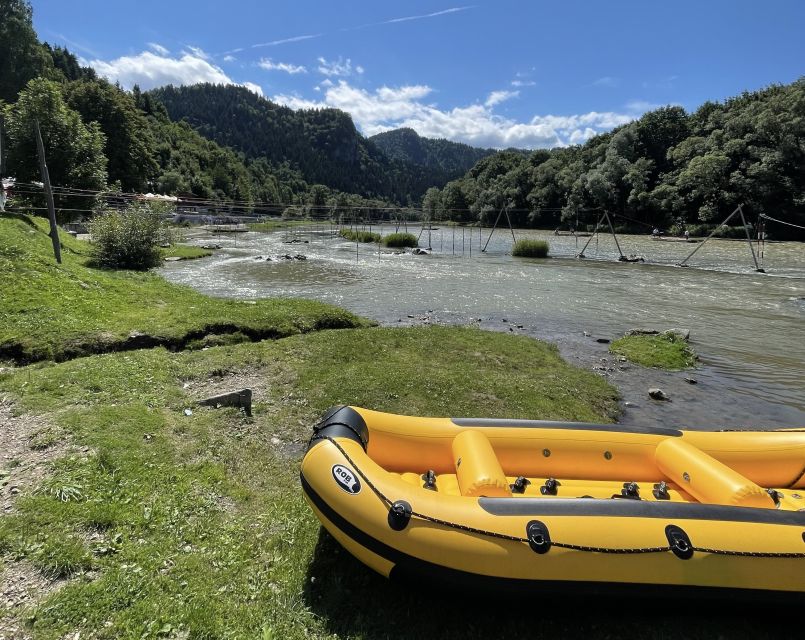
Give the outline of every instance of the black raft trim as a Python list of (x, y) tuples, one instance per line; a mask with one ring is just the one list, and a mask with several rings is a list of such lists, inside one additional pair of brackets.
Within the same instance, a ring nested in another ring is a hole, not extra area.
[(684, 519), (772, 524), (800, 526), (805, 525), (805, 512), (797, 512), (758, 508), (715, 505), (627, 500), (595, 499), (591, 500), (569, 499), (519, 498), (482, 498), (478, 500), (480, 507), (488, 513), (498, 516), (585, 516), (634, 517), (668, 519)]
[(362, 416), (350, 406), (340, 405), (330, 408), (313, 428), (313, 434), (308, 445), (308, 450), (317, 442), (325, 437), (350, 439), (360, 444), (365, 452), (368, 446), (369, 436), (369, 430)]
[(537, 420), (503, 419), (479, 418), (451, 418), (452, 422), (458, 426), (465, 427), (515, 428), (556, 429), (588, 431), (597, 431), (634, 434), (659, 435), (677, 437), (683, 434), (682, 430), (662, 427), (635, 427), (625, 428), (619, 425), (611, 424), (601, 424), (577, 422), (569, 422)]
[(324, 517), (343, 533), (360, 545), (394, 564), (389, 576), (391, 580), (420, 585), (433, 581), (463, 593), (475, 593), (480, 590), (490, 593), (502, 593), (528, 597), (536, 593), (546, 593), (576, 597), (581, 594), (609, 599), (631, 596), (643, 599), (672, 598), (719, 601), (764, 602), (803, 604), (805, 595), (797, 592), (774, 591), (720, 587), (711, 587), (612, 582), (550, 581), (487, 576), (458, 570), (428, 562), (407, 554), (372, 537), (346, 520), (315, 491), (300, 472), (300, 478), (303, 490), (309, 499)]

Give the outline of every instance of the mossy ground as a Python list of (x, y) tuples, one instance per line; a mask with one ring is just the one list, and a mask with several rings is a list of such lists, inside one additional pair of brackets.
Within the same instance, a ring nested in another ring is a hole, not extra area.
[(694, 367), (697, 357), (685, 339), (672, 333), (662, 333), (654, 335), (627, 335), (611, 343), (609, 352), (626, 357), (630, 361), (641, 366), (669, 370), (680, 370)]

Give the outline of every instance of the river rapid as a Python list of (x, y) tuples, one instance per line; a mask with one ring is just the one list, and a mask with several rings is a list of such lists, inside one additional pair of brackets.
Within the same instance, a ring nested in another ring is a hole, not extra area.
[[(511, 257), (512, 233), (497, 229), (482, 254), (490, 230), (441, 228), (429, 231), (409, 225), (408, 231), (420, 236), (420, 247), (433, 247), (429, 255), (415, 255), (348, 242), (334, 235), (328, 224), (263, 233), (210, 234), (194, 231), (189, 240), (192, 244), (219, 244), (222, 248), (211, 258), (167, 264), (160, 272), (171, 281), (189, 285), (206, 294), (243, 299), (284, 296), (311, 298), (335, 304), (388, 325), (451, 323), (521, 333), (557, 343), (565, 359), (606, 376), (621, 390), (624, 403), (620, 422), (627, 424), (659, 424), (667, 426), (792, 427), (805, 425), (805, 243), (770, 243), (765, 246), (762, 265), (767, 273), (757, 273), (746, 241), (710, 240), (690, 259), (688, 268), (675, 266), (700, 244), (654, 240), (647, 236), (618, 235), (623, 254), (644, 257), (645, 263), (619, 263), (613, 237), (578, 238), (541, 231), (515, 231), (516, 238), (543, 238), (551, 244), (551, 259), (540, 260)], [(696, 371), (666, 373), (621, 363), (597, 339), (615, 339), (631, 328), (689, 328), (692, 344), (702, 360)], [(671, 397), (671, 403), (649, 400), (648, 386), (659, 386)], [(589, 240), (584, 259), (573, 258)], [(374, 227), (384, 235), (395, 230), (392, 226)], [(307, 260), (283, 259), (285, 255), (305, 255)]]

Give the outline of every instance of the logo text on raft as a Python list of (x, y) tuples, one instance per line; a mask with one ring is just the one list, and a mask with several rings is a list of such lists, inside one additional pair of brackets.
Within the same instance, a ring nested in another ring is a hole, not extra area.
[(348, 493), (353, 494), (359, 493), (361, 489), (360, 481), (355, 473), (349, 468), (339, 464), (332, 466), (332, 473), (334, 478), (342, 489)]

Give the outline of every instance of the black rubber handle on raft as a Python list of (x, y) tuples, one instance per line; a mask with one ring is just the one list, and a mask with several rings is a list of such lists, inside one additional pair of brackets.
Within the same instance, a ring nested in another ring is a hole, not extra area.
[(535, 553), (544, 554), (550, 550), (552, 544), (547, 526), (541, 521), (534, 520), (529, 522), (526, 527), (526, 535), (530, 547)]
[(369, 439), (369, 433), (368, 428), (363, 418), (357, 411), (346, 405), (341, 405), (330, 408), (313, 428), (313, 434), (308, 447), (309, 448), (318, 440), (325, 437), (336, 438), (347, 438), (359, 443), (366, 452)]
[(679, 558), (685, 560), (690, 559), (694, 553), (694, 547), (687, 533), (678, 526), (672, 524), (667, 526), (665, 530), (666, 536), (670, 546), (670, 550)]

